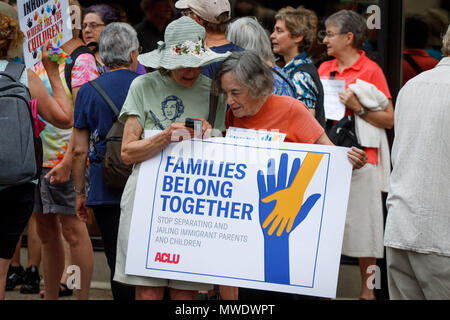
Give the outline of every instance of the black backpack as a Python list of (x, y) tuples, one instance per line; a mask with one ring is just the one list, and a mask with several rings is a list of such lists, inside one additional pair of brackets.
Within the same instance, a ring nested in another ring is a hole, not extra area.
[(34, 137), (34, 123), (30, 106), (31, 95), (27, 87), (20, 82), (20, 78), (23, 72), (26, 72), (24, 64), (9, 63), (4, 72), (0, 72), (0, 163), (0, 186), (6, 186), (17, 185), (29, 182), (39, 177), (42, 167), (42, 143), (39, 137)]
[(102, 178), (105, 185), (114, 188), (124, 188), (129, 177), (132, 171), (133, 165), (126, 165), (122, 162), (121, 153), (121, 149), (124, 126), (118, 119), (120, 112), (112, 100), (95, 80), (89, 82), (105, 101), (111, 110), (113, 115), (113, 124), (106, 137), (106, 151), (105, 156), (101, 156), (94, 141), (93, 144), (98, 161), (102, 162)]

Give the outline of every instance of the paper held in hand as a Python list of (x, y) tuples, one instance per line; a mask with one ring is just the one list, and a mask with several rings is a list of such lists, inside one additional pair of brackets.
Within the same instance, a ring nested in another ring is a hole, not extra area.
[(320, 79), (323, 85), (324, 95), (324, 102), (325, 118), (331, 120), (340, 120), (344, 117), (345, 113), (345, 106), (339, 99), (339, 93), (345, 91), (345, 80)]

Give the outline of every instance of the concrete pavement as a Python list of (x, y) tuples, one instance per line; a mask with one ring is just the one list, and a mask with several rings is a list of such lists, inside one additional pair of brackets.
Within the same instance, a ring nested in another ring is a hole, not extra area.
[[(109, 270), (104, 253), (100, 251), (96, 251), (94, 254), (94, 271), (91, 284), (90, 297), (91, 300), (112, 300), (112, 296), (109, 281)], [(349, 300), (358, 299), (361, 286), (359, 267), (354, 265), (341, 265), (338, 282), (337, 295), (337, 300)], [(21, 287), (17, 286), (14, 291), (6, 292), (6, 300), (43, 300), (39, 294), (22, 294), (18, 291)], [(26, 258), (27, 256), (26, 249), (21, 249), (21, 260), (22, 266), (26, 266)], [(75, 293), (73, 296), (60, 298), (62, 300), (76, 300)], [(43, 280), (41, 280), (41, 289), (43, 289)], [(42, 274), (42, 268), (40, 268), (41, 276)]]

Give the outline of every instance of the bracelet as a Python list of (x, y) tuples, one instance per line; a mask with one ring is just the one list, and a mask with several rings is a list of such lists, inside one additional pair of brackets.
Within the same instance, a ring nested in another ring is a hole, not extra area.
[(81, 196), (84, 195), (85, 195), (86, 191), (85, 193), (85, 189), (83, 190), (77, 190), (74, 186), (74, 190), (76, 194)]
[(367, 109), (364, 107), (362, 107), (360, 111), (357, 113), (356, 113), (359, 117), (363, 118), (367, 117), (368, 113), (367, 114)]

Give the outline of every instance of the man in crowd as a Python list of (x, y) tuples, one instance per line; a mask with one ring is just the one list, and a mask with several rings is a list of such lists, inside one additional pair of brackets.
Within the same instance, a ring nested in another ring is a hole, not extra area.
[(450, 140), (450, 115), (448, 111), (450, 105), (450, 26), (443, 40), (443, 51), (444, 57), (434, 69), (422, 73), (409, 81), (399, 93), (395, 110), (395, 138), (392, 151), (393, 170), (391, 175), (389, 195), (387, 201), (388, 214), (386, 225), (385, 239), (388, 273), (389, 292), (391, 299), (417, 300), (422, 299), (450, 299), (450, 199), (448, 189), (450, 170), (448, 141)]

